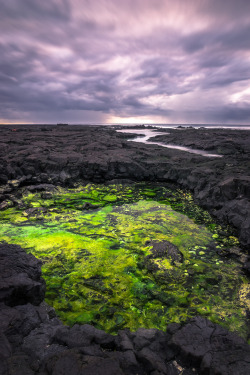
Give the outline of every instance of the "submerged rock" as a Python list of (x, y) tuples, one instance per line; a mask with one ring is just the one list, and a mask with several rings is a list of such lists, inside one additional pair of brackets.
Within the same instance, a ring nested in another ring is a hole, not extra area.
[(85, 202), (82, 207), (82, 210), (87, 210), (96, 209), (100, 207), (98, 205), (87, 202)]
[(171, 263), (171, 264), (182, 263), (183, 261), (183, 255), (177, 246), (166, 240), (162, 241), (161, 241), (154, 240), (146, 242), (147, 247), (148, 246), (152, 246), (151, 250), (150, 250), (152, 254), (148, 256), (149, 260), (151, 257), (152, 259), (157, 258), (166, 258), (170, 259)]
[(23, 213), (24, 216), (30, 216), (28, 217), (32, 216), (41, 215), (47, 212), (47, 209), (44, 207), (31, 207), (33, 208), (26, 209)]
[(6, 201), (8, 200), (1, 202), (0, 206), (0, 210), (4, 210), (13, 206), (14, 205), (12, 201)]

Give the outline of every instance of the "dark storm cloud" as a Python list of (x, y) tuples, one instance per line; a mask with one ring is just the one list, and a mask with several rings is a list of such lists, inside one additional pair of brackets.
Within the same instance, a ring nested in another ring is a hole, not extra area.
[(228, 120), (229, 118), (236, 123), (239, 122), (245, 121), (249, 121), (250, 115), (250, 110), (249, 106), (240, 106), (232, 105), (230, 106), (222, 107), (216, 111), (212, 111), (211, 118), (213, 118), (213, 120), (218, 120), (224, 122)]
[(159, 81), (165, 78), (183, 78), (188, 74), (183, 67), (183, 69), (180, 69), (181, 64), (177, 67), (177, 63), (170, 58), (172, 57), (167, 57), (163, 58), (159, 57), (157, 58), (153, 58), (145, 59), (141, 65), (140, 64), (141, 73), (133, 77), (134, 80), (138, 80), (143, 81), (146, 79), (152, 80), (156, 79)]
[(250, 5), (249, 0), (227, 0), (225, 3), (225, 0), (211, 0), (205, 1), (200, 2), (200, 12), (204, 14), (208, 14), (210, 17), (218, 19), (222, 22), (226, 19), (232, 23), (235, 21), (237, 22), (239, 19), (244, 20), (245, 18), (249, 21)]
[(12, 20), (19, 19), (29, 20), (40, 19), (38, 20), (44, 19), (48, 20), (53, 19), (66, 21), (69, 19), (70, 9), (70, 5), (68, 0), (54, 0), (47, 2), (43, 1), (23, 0), (8, 0), (0, 3), (0, 8), (1, 20), (7, 19)]
[(179, 85), (179, 82), (183, 82), (188, 77), (190, 73), (190, 69), (193, 69), (193, 66), (190, 66), (186, 61), (185, 63), (181, 62), (177, 63), (170, 58), (160, 58), (151, 58), (146, 60), (142, 63), (140, 67), (141, 73), (131, 78), (132, 80), (155, 85), (155, 87), (148, 92), (151, 94), (164, 94), (170, 95), (177, 94), (182, 94), (192, 90), (193, 88), (190, 84), (185, 86)]
[(206, 79), (203, 85), (204, 88), (215, 87), (219, 87), (228, 86), (234, 83), (242, 81), (246, 81), (250, 80), (250, 66), (247, 66), (239, 61), (238, 64), (232, 64), (224, 65), (224, 69), (221, 71), (210, 72), (206, 78)]
[(112, 121), (112, 118), (141, 116), (167, 122), (182, 118), (191, 121), (199, 121), (203, 112), (202, 119), (208, 121), (250, 121), (249, 112), (246, 106), (250, 104), (250, 94), (247, 90), (250, 82), (250, 45), (248, 35), (250, 35), (250, 2), (240, 0), (236, 2), (230, 0), (224, 1), (218, 0), (194, 1), (128, 0), (121, 3), (114, 0), (52, 0), (48, 2), (28, 0), (11, 0), (0, 3), (0, 122), (19, 119), (40, 122), (39, 118), (55, 118), (63, 113), (67, 119), (82, 121), (90, 114), (93, 120), (95, 112), (97, 120)]
[(218, 50), (222, 50), (226, 53), (233, 52), (231, 51), (249, 50), (249, 39), (245, 36), (250, 35), (250, 24), (245, 25), (238, 25), (230, 29), (225, 31), (217, 30), (208, 30), (205, 32), (197, 32), (183, 38), (182, 42), (184, 48), (188, 53), (192, 53), (196, 52), (205, 48), (209, 48)]

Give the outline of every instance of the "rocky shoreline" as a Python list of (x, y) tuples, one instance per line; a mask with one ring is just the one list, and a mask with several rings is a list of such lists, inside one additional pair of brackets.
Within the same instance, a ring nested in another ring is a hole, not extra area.
[(31, 375), (35, 374), (46, 375), (106, 375), (147, 375), (165, 375), (232, 374), (245, 375), (249, 373), (250, 367), (250, 347), (243, 339), (219, 326), (201, 317), (197, 317), (182, 325), (174, 323), (169, 325), (166, 332), (155, 329), (147, 329), (141, 328), (134, 332), (127, 330), (120, 330), (116, 336), (111, 335), (86, 324), (81, 326), (75, 325), (71, 328), (63, 325), (56, 316), (54, 310), (43, 302), (45, 287), (41, 274), (41, 263), (34, 257), (25, 253), (23, 249), (16, 245), (1, 244), (0, 249), (0, 270), (2, 278), (0, 290), (0, 324), (1, 328), (0, 341), (0, 375)]
[[(219, 220), (233, 225), (241, 241), (242, 249), (249, 250), (250, 240), (250, 134), (246, 131), (203, 129), (171, 129), (166, 136), (155, 137), (157, 141), (187, 146), (222, 154), (223, 158), (209, 158), (159, 146), (128, 142), (128, 136), (103, 127), (69, 126), (3, 126), (0, 130), (1, 137), (0, 146), (0, 210), (16, 205), (20, 188), (26, 188), (30, 191), (48, 191), (56, 185), (71, 186), (76, 182), (136, 181), (154, 181), (172, 183), (192, 191), (198, 204), (207, 209)], [(111, 374), (183, 374), (246, 374), (250, 372), (250, 350), (248, 345), (238, 336), (203, 318), (198, 317), (182, 325), (176, 324), (169, 325), (166, 333), (155, 329), (140, 329), (136, 332), (120, 331), (117, 336), (112, 336), (89, 325), (66, 327), (57, 319), (53, 310), (43, 302), (45, 287), (40, 270), (40, 262), (17, 246), (2, 244), (0, 248), (0, 266), (1, 274), (0, 295), (1, 335), (0, 374), (42, 374)], [(249, 260), (244, 267), (249, 273), (250, 265)]]
[(192, 191), (198, 204), (208, 210), (221, 221), (231, 224), (236, 230), (242, 245), (248, 248), (250, 243), (250, 132), (246, 131), (219, 129), (166, 129), (167, 136), (157, 136), (155, 140), (167, 143), (183, 145), (220, 154), (223, 158), (210, 158), (177, 150), (126, 141), (132, 134), (118, 133), (113, 129), (100, 126), (15, 126), (2, 126), (0, 130), (1, 139), (0, 144), (0, 208), (4, 206), (6, 201), (12, 200), (15, 205), (13, 197), (19, 187), (32, 185), (34, 190), (44, 188), (38, 185), (44, 184), (70, 186), (76, 182), (92, 181), (97, 182), (104, 182), (116, 179), (120, 180), (169, 182)]

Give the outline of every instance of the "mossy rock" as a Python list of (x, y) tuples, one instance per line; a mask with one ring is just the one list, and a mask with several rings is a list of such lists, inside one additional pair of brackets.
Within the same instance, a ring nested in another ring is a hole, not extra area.
[(177, 246), (166, 240), (161, 241), (153, 240), (151, 241), (147, 241), (145, 245), (150, 247), (151, 257), (152, 258), (159, 258), (163, 259), (166, 258), (170, 259), (171, 263), (171, 264), (182, 263), (183, 261), (183, 255)]
[(188, 193), (180, 190), (172, 191), (164, 187), (141, 184), (127, 186), (90, 184), (72, 189), (58, 188), (48, 194), (42, 193), (28, 193), (19, 200), (24, 205), (26, 213), (17, 207), (8, 208), (0, 212), (0, 240), (19, 244), (43, 261), (42, 271), (47, 285), (47, 302), (53, 306), (62, 320), (67, 324), (82, 323), (90, 323), (112, 333), (125, 327), (135, 330), (141, 327), (165, 329), (168, 323), (181, 321), (197, 314), (201, 314), (223, 324), (246, 337), (248, 333), (245, 324), (245, 320), (248, 304), (247, 279), (240, 273), (237, 259), (226, 260), (217, 253), (219, 248), (222, 252), (230, 246), (237, 247), (237, 240), (227, 228), (223, 228), (212, 221), (210, 215), (194, 204), (192, 196)]

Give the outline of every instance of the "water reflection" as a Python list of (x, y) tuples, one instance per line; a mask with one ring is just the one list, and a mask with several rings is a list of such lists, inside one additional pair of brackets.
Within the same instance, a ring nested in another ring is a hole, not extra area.
[(129, 139), (129, 141), (138, 142), (146, 144), (151, 144), (173, 149), (177, 149), (183, 151), (204, 156), (207, 157), (222, 157), (222, 155), (208, 153), (208, 152), (202, 150), (181, 146), (169, 144), (165, 144), (160, 142), (155, 142), (149, 141), (149, 139), (159, 135), (165, 135), (170, 133), (164, 132), (156, 132), (155, 130), (151, 129), (123, 129), (121, 130), (117, 130), (117, 132), (134, 134), (139, 136), (132, 139)]

